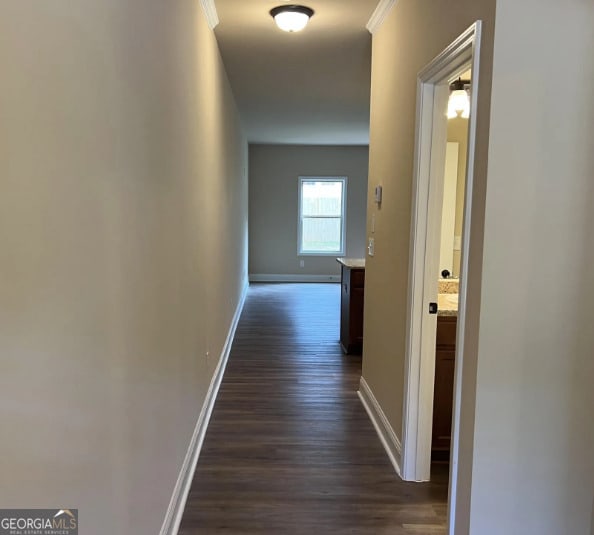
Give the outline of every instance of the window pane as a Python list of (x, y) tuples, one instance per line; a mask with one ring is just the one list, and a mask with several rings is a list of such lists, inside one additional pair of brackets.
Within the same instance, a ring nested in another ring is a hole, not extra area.
[(342, 206), (343, 185), (342, 181), (304, 181), (302, 184), (302, 216), (341, 216)]
[(341, 218), (308, 218), (304, 217), (302, 231), (302, 252), (339, 252), (341, 249)]

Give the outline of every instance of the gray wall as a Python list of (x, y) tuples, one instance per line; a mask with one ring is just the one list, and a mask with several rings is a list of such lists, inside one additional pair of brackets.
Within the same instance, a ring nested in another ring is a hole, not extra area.
[(0, 502), (2, 507), (79, 507), (82, 534), (156, 534), (159, 530), (247, 276), (247, 145), (241, 133), (235, 107), (212, 32), (208, 29), (198, 2), (149, 0), (93, 0), (61, 1), (3, 0), (0, 5), (0, 265)]
[[(481, 221), (484, 217), (482, 209), (487, 169), (490, 102), (490, 93), (495, 15), (495, 0), (398, 0), (373, 38), (369, 190), (367, 221), (368, 236), (371, 236), (372, 217), (375, 217), (375, 256), (367, 258), (366, 267), (363, 366), (362, 374), (398, 437), (402, 439), (406, 352), (410, 247), (417, 98), (417, 74), (476, 20), (483, 20), (482, 33), (476, 156), (474, 174), (473, 205), (475, 209), (471, 264), (474, 275), (468, 279), (470, 291), (468, 307), (473, 312), (480, 303)], [(468, 510), (472, 473), (468, 470), (460, 476), (459, 503)], [(379, 209), (370, 199), (376, 184), (383, 184), (383, 201)], [(476, 313), (467, 315), (467, 332), (476, 336)], [(463, 409), (472, 417), (474, 404), (470, 387)], [(472, 434), (471, 430), (461, 448), (472, 448)], [(466, 369), (470, 378), (473, 374), (473, 359), (468, 359)], [(466, 340), (465, 347), (468, 353), (473, 352), (473, 340)]]
[[(496, 22), (481, 299), (478, 356), (471, 512), (471, 534), (527, 533), (547, 535), (591, 533), (594, 492), (594, 388), (594, 331), (592, 327), (594, 244), (592, 233), (594, 226), (594, 155), (591, 148), (594, 137), (594, 62), (583, 53), (594, 48), (594, 3), (580, 1), (498, 0)], [(564, 78), (572, 81), (569, 90), (551, 83), (551, 66), (561, 66)], [(555, 27), (556, 39), (550, 40), (550, 28)]]
[[(297, 256), (298, 227), (298, 176), (347, 176), (347, 200), (346, 257), (363, 257), (365, 252), (365, 216), (367, 196), (368, 146), (312, 146), (290, 145), (255, 145), (249, 147), (249, 274), (310, 275), (332, 275), (341, 272), (334, 256), (327, 257)], [(299, 260), (304, 260), (305, 268), (300, 268)]]
[[(594, 296), (593, 210), (594, 64), (585, 52), (594, 48), (594, 5), (585, 1), (497, 0), (399, 0), (374, 38), (369, 190), (383, 180), (384, 198), (380, 211), (369, 204), (369, 217), (376, 215), (376, 255), (366, 265), (364, 376), (396, 432), (401, 434), (403, 398), (412, 177), (415, 135), (416, 74), (474, 21), (483, 20), (469, 260), (467, 312), (465, 322), (461, 395), (460, 456), (458, 466), (457, 535), (543, 534), (591, 534), (593, 498), (594, 402), (594, 335), (591, 306)], [(550, 83), (556, 66), (571, 86)]]

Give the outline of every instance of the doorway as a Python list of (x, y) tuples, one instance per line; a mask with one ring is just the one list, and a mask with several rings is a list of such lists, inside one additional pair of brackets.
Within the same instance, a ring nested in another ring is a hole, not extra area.
[(418, 76), (417, 109), (417, 125), (411, 234), (411, 259), (409, 271), (408, 322), (408, 334), (405, 363), (405, 389), (401, 472), (403, 479), (411, 481), (426, 481), (430, 480), (433, 421), (434, 383), (436, 376), (436, 338), (438, 323), (438, 299), (441, 233), (443, 224), (444, 176), (446, 161), (448, 130), (447, 110), (451, 84), (463, 75), (472, 77), (471, 83), (467, 146), (465, 182), (458, 239), (454, 235), (451, 254), (444, 255), (452, 260), (458, 255), (457, 266), (449, 272), (459, 275), (458, 288), (457, 321), (453, 328), (454, 347), (450, 349), (451, 358), (451, 441), (448, 445), (450, 465), (449, 529), (453, 533), (456, 495), (456, 468), (459, 453), (458, 447), (460, 405), (460, 388), (464, 355), (463, 338), (467, 286), (465, 276), (467, 270), (474, 160), (481, 24), (478, 20), (425, 68)]

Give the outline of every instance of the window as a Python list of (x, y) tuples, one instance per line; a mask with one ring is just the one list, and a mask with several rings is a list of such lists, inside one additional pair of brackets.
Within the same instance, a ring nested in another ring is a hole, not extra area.
[(303, 255), (343, 255), (345, 246), (346, 177), (332, 177), (328, 178), (310, 177), (299, 177), (299, 221), (298, 254)]

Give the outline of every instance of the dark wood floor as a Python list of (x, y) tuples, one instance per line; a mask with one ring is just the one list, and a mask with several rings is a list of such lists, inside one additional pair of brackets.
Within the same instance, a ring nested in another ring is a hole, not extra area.
[(260, 284), (251, 286), (203, 447), (181, 525), (180, 534), (359, 534), (444, 534), (447, 496), (447, 467), (437, 468), (433, 482), (426, 484), (404, 483), (397, 477), (356, 393), (361, 372), (361, 357), (342, 355), (338, 342), (340, 286), (335, 284)]

